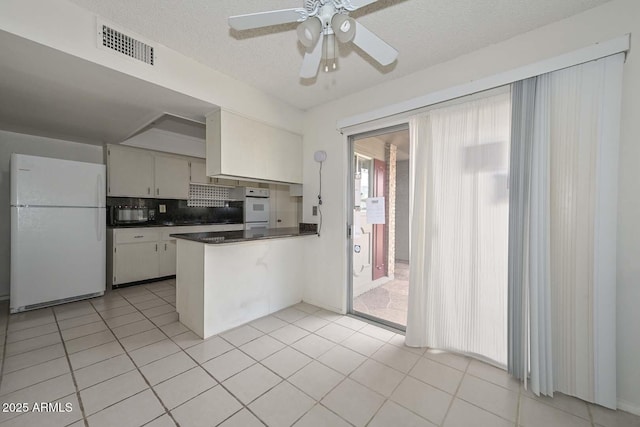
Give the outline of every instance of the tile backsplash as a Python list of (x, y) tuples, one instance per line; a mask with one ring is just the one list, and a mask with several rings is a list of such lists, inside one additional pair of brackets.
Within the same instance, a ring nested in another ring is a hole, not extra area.
[[(218, 206), (189, 206), (188, 200), (134, 198), (107, 197), (107, 206), (132, 206), (145, 207), (155, 211), (155, 223), (174, 222), (192, 222), (215, 223), (243, 223), (243, 202), (223, 202)], [(164, 212), (161, 212), (160, 205), (164, 206)]]

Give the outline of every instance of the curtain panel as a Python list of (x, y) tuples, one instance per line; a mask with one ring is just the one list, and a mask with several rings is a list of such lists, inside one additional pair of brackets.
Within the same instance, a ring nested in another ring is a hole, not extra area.
[(507, 365), (507, 279), (508, 207), (507, 176), (509, 159), (510, 93), (504, 93), (433, 110), (412, 118), (410, 124), (411, 151), (410, 208), (410, 263), (409, 300), (406, 345), (440, 348), (477, 356), (501, 366)]

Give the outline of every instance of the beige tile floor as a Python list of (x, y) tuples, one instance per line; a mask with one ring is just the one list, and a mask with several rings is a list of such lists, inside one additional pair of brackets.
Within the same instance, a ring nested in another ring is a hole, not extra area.
[(2, 371), (0, 381), (0, 400), (4, 404), (25, 402), (31, 410), (34, 402), (58, 402), (72, 405), (70, 412), (42, 413), (0, 412), (0, 426), (153, 426), (308, 426), (448, 426), (545, 426), (640, 426), (640, 418), (621, 412), (610, 411), (559, 394), (553, 399), (537, 399), (497, 368), (460, 356), (404, 347), (402, 335), (303, 303), (203, 341), (177, 322), (174, 281), (167, 281), (115, 291), (102, 298), (8, 316), (6, 302), (0, 312)]

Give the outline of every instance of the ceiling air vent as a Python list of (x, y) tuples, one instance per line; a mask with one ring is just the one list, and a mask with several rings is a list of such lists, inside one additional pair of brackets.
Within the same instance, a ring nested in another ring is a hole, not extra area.
[(98, 42), (101, 47), (123, 54), (129, 57), (143, 62), (150, 65), (154, 65), (155, 59), (154, 47), (146, 43), (115, 29), (111, 26), (99, 21), (98, 22)]

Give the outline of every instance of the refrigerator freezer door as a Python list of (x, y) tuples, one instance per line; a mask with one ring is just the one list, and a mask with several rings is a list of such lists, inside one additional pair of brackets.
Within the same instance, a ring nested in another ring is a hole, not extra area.
[(104, 292), (106, 279), (105, 262), (105, 218), (106, 210), (102, 208), (55, 208), (11, 207), (11, 283), (10, 304), (11, 312), (21, 311), (28, 306), (67, 299), (80, 296)]
[(106, 202), (105, 195), (105, 165), (15, 154), (11, 155), (11, 206), (71, 206), (104, 207)]

